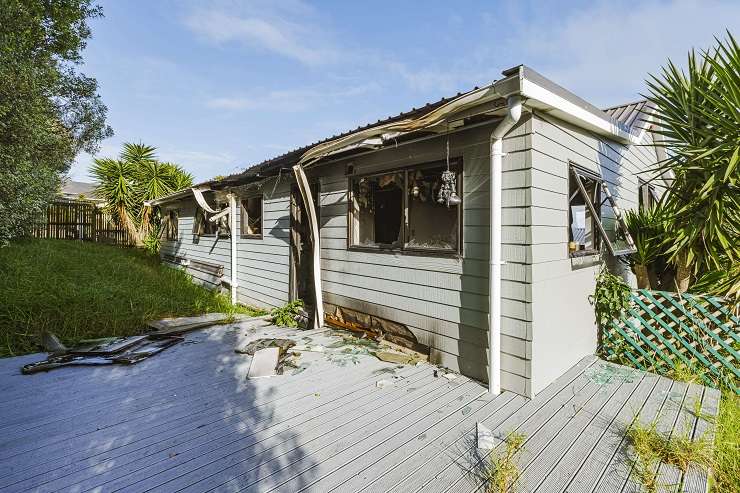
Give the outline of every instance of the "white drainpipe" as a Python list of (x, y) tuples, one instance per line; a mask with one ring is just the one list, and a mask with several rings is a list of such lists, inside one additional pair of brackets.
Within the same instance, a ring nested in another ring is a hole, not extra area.
[(237, 300), (237, 290), (238, 284), (237, 280), (238, 276), (237, 247), (237, 238), (238, 234), (237, 229), (237, 201), (235, 193), (229, 193), (228, 195), (230, 211), (230, 219), (231, 223), (230, 227), (231, 233), (230, 237), (231, 241), (231, 274), (230, 278), (231, 284), (231, 300), (232, 304), (236, 304)]
[(490, 168), (490, 226), (489, 257), (490, 261), (489, 278), (489, 372), (489, 392), (497, 396), (501, 391), (501, 282), (502, 250), (502, 174), (503, 138), (520, 119), (522, 106), (520, 95), (512, 95), (507, 98), (508, 111), (505, 117), (496, 127), (493, 131), (490, 138), (491, 157)]

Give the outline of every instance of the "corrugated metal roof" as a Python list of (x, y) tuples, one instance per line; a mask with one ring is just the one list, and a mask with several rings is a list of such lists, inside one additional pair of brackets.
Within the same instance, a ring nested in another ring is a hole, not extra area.
[(604, 109), (603, 111), (618, 121), (630, 127), (635, 127), (640, 128), (643, 119), (646, 118), (653, 108), (653, 104), (645, 100), (640, 100)]

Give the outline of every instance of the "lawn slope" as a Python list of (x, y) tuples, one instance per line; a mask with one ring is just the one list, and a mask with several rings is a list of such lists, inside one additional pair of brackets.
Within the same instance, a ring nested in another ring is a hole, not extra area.
[(37, 351), (38, 334), (43, 330), (49, 330), (68, 343), (83, 339), (138, 334), (148, 320), (172, 316), (185, 316), (213, 312), (256, 313), (247, 307), (232, 307), (228, 297), (193, 284), (185, 273), (159, 264), (159, 258), (146, 255), (140, 250), (66, 240), (20, 240), (0, 249), (0, 356), (10, 356)]

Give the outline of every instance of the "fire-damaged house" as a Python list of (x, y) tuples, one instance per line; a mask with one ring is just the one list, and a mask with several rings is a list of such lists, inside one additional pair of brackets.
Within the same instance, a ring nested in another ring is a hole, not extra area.
[(429, 354), (432, 361), (488, 383), (492, 393), (505, 389), (531, 397), (597, 347), (597, 329), (588, 299), (602, 263), (620, 269), (619, 257), (630, 252), (632, 243), (621, 222), (621, 211), (646, 205), (661, 191), (663, 183), (648, 172), (661, 157), (662, 149), (652, 144), (650, 105), (640, 101), (602, 111), (523, 65), (504, 71), (501, 80), (295, 150), (228, 177), (202, 184), (155, 201), (165, 217), (161, 259), (188, 271), (196, 282), (229, 290), (236, 302), (270, 309), (301, 298), (311, 310), (314, 323), (361, 328)]

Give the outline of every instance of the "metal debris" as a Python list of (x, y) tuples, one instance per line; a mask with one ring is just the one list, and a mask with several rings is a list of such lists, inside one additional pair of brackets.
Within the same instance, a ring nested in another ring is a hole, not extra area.
[(52, 354), (45, 360), (25, 365), (21, 368), (22, 374), (30, 374), (66, 366), (82, 366), (120, 364), (134, 364), (160, 352), (169, 347), (182, 341), (183, 337), (169, 336), (149, 335), (151, 336), (137, 336), (126, 338), (118, 338), (99, 344), (89, 344), (67, 349), (67, 354)]

